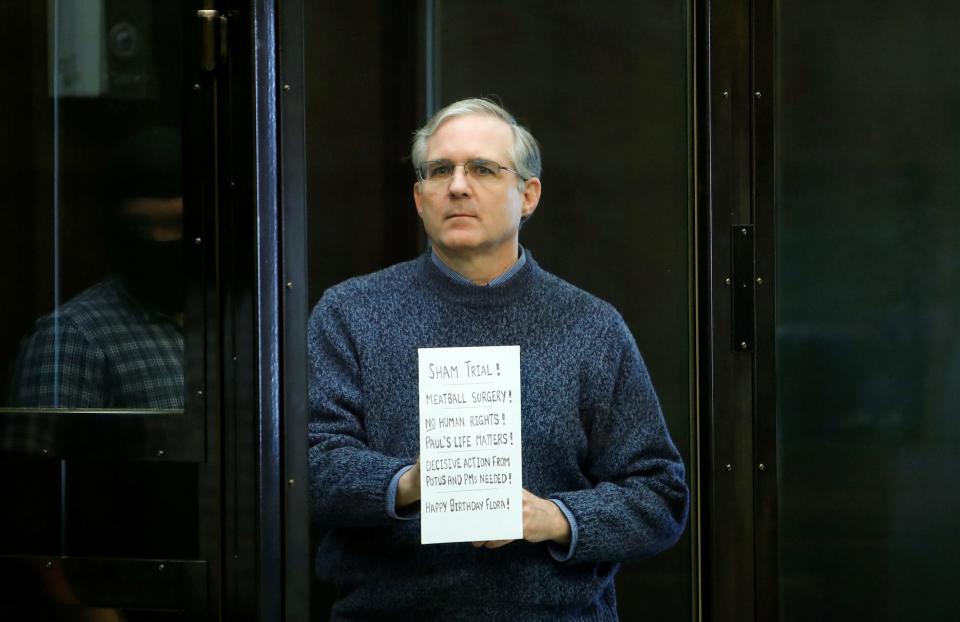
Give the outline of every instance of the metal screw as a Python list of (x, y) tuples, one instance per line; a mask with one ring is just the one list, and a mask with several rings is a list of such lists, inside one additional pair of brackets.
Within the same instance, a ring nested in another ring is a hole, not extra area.
[(202, 244), (202, 240), (200, 237), (196, 237), (198, 238), (195, 238), (195, 243), (196, 245), (200, 245)]
[(284, 84), (283, 86), (283, 90), (286, 92), (288, 92), (291, 90), (291, 86), (288, 84)]
[(293, 283), (292, 281), (288, 281), (286, 284), (287, 289), (292, 289), (293, 287)]
[(195, 91), (199, 91), (201, 88), (200, 84), (198, 83), (196, 83), (192, 85), (193, 90)]
[(41, 449), (41, 455), (46, 456), (50, 453), (49, 452), (47, 449)]
[(288, 486), (294, 486), (295, 482), (295, 480), (293, 479), (291, 479), (287, 481)]
[(204, 393), (203, 394), (203, 390), (197, 390), (196, 393), (196, 397), (198, 398), (202, 398)]
[(755, 93), (755, 97), (757, 98), (761, 98), (762, 96), (761, 92), (760, 91), (756, 91)]
[(732, 471), (732, 464), (726, 464), (725, 467), (726, 470), (728, 471)]
[(748, 232), (746, 228), (742, 228), (741, 231), (742, 235), (746, 236)]
[(722, 92), (722, 96), (725, 98), (729, 97), (729, 91), (726, 91), (726, 90)]
[(756, 281), (758, 285), (762, 285), (763, 283), (763, 281), (762, 277), (757, 277)]
[(741, 349), (745, 349), (744, 350), (748, 348), (748, 343), (745, 341), (744, 341), (740, 343), (740, 345)]
[(763, 463), (759, 463), (758, 467), (760, 471), (764, 471), (766, 467), (767, 466)]
[(158, 565), (158, 571), (162, 572), (165, 569), (165, 565), (161, 563), (161, 564)]
[(731, 283), (732, 282), (730, 277), (726, 277), (728, 278), (725, 278), (724, 282), (726, 285), (730, 285)]
[(163, 457), (165, 452), (161, 449), (156, 452), (157, 457)]

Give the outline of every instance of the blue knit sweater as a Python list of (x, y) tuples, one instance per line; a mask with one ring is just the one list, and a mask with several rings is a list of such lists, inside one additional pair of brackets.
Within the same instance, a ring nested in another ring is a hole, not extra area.
[[(346, 620), (617, 620), (613, 580), (619, 561), (656, 554), (674, 544), (684, 528), (689, 500), (681, 459), (669, 436), (649, 376), (629, 330), (613, 307), (541, 269), (527, 250), (528, 263), (512, 278), (495, 288), (457, 283), (439, 271), (427, 255), (367, 276), (351, 279), (327, 291), (312, 313), (309, 325), (312, 505), (315, 520), (328, 529), (318, 552), (317, 570), (321, 578), (339, 586), (332, 618)], [(418, 347), (519, 345), (521, 354), (523, 486), (540, 497), (559, 499), (573, 513), (577, 541), (569, 561), (557, 562), (545, 545), (517, 541), (498, 549), (476, 549), (465, 543), (420, 545), (418, 520), (399, 521), (386, 513), (388, 488), (397, 471), (414, 462), (418, 449)]]

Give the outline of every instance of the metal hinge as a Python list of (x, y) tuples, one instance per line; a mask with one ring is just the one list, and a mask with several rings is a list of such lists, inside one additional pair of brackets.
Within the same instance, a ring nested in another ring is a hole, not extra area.
[(228, 20), (226, 15), (221, 15), (216, 9), (202, 9), (197, 11), (197, 15), (200, 21), (200, 39), (199, 52), (200, 69), (205, 72), (213, 71), (219, 64), (226, 65), (228, 60)]

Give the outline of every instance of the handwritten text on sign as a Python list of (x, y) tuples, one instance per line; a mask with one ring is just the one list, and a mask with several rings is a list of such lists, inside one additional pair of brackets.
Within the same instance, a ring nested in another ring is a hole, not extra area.
[(520, 430), (520, 346), (493, 346), (462, 348), (420, 348), (419, 354), (421, 497), (421, 543), (460, 542), (522, 538), (522, 476)]

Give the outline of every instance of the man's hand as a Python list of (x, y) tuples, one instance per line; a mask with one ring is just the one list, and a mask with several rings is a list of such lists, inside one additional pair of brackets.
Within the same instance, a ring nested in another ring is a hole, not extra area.
[[(523, 539), (532, 543), (547, 541), (553, 541), (563, 545), (569, 545), (571, 536), (570, 526), (565, 516), (556, 504), (549, 500), (538, 497), (525, 489), (523, 489)], [(492, 540), (472, 543), (474, 547), (498, 548), (512, 542), (512, 540)]]
[(415, 465), (403, 474), (398, 481), (397, 486), (397, 494), (395, 504), (397, 510), (416, 502), (420, 500), (421, 495), (420, 486), (420, 465), (418, 456)]

